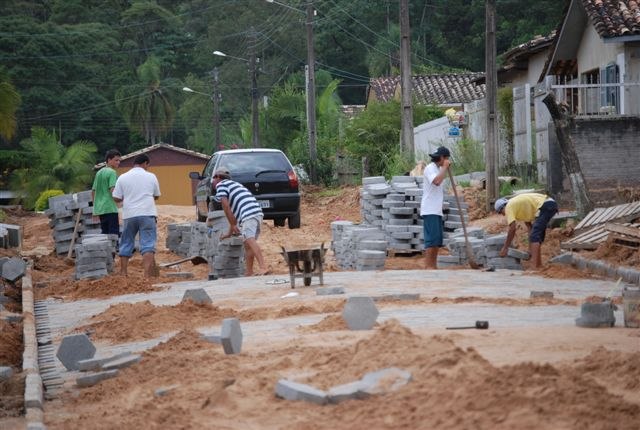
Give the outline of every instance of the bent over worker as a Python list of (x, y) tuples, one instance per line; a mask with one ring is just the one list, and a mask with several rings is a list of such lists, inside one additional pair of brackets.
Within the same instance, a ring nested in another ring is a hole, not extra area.
[(245, 276), (253, 276), (254, 257), (258, 262), (261, 271), (255, 274), (260, 275), (269, 274), (260, 246), (257, 241), (260, 233), (260, 227), (263, 217), (262, 209), (255, 198), (248, 189), (241, 184), (231, 180), (230, 172), (226, 169), (222, 168), (213, 173), (212, 183), (216, 190), (215, 199), (220, 202), (226, 217), (230, 225), (228, 233), (220, 237), (220, 239), (239, 234), (243, 236), (245, 251)]
[(558, 211), (557, 203), (551, 198), (543, 194), (535, 193), (525, 193), (514, 196), (512, 199), (503, 198), (499, 198), (494, 205), (496, 212), (506, 215), (509, 228), (504, 246), (499, 253), (502, 258), (507, 255), (508, 249), (514, 239), (516, 230), (516, 221), (521, 221), (525, 223), (529, 232), (529, 246), (533, 267), (537, 269), (541, 267), (541, 245), (544, 240), (547, 226), (551, 219)]

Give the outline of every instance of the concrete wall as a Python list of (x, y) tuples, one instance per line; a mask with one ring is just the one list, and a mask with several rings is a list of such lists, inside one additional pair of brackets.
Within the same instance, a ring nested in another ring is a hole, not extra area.
[[(636, 188), (640, 186), (640, 117), (606, 117), (595, 119), (576, 119), (572, 129), (572, 136), (584, 176), (593, 198), (600, 205), (619, 203), (623, 202), (623, 196), (618, 190)], [(570, 192), (570, 185), (566, 176), (565, 172), (560, 173), (560, 163), (556, 162), (559, 156), (559, 149), (553, 128), (551, 128), (550, 156), (552, 163), (550, 163), (551, 177), (556, 177), (560, 174), (563, 179), (561, 183), (553, 181), (552, 194), (559, 194)]]

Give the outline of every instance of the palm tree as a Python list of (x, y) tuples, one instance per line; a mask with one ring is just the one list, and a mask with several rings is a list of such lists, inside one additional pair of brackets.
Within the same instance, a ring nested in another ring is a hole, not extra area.
[(30, 160), (30, 167), (25, 168), (14, 171), (11, 180), (11, 189), (22, 196), (24, 207), (32, 208), (39, 194), (48, 189), (60, 189), (67, 193), (77, 192), (88, 189), (94, 176), (93, 167), (95, 160), (96, 146), (92, 142), (79, 140), (67, 148), (60, 143), (54, 130), (49, 132), (43, 128), (33, 127), (30, 138), (25, 139), (20, 142), (26, 157)]
[(21, 102), (21, 97), (12, 84), (8, 73), (5, 68), (0, 67), (0, 135), (7, 140), (10, 140), (13, 136), (17, 126), (15, 114), (16, 111)]
[[(129, 127), (142, 135), (147, 143), (152, 145), (158, 143), (160, 138), (171, 128), (174, 120), (174, 107), (172, 101), (174, 91), (160, 85), (160, 61), (154, 56), (150, 56), (137, 70), (139, 84), (123, 86), (116, 91), (116, 105)], [(177, 84), (172, 87), (177, 88)]]

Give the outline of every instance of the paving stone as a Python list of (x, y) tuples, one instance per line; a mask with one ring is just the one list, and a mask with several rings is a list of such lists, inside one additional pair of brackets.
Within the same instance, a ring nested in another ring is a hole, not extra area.
[(316, 295), (332, 295), (345, 294), (345, 289), (342, 287), (320, 287), (315, 289)]
[(25, 275), (26, 267), (26, 263), (20, 258), (16, 257), (12, 257), (4, 262), (2, 265), (2, 277), (8, 281), (15, 282), (21, 278)]
[(277, 382), (275, 390), (275, 395), (286, 400), (292, 400), (296, 401), (300, 400), (322, 405), (326, 404), (328, 402), (327, 393), (312, 386), (291, 381), (286, 379), (282, 379)]
[(168, 277), (184, 279), (189, 279), (194, 278), (194, 274), (191, 272), (169, 272), (162, 274), (167, 277)]
[(165, 387), (161, 387), (155, 390), (154, 392), (154, 396), (158, 397), (162, 397), (168, 394), (178, 388), (179, 388), (180, 385), (176, 384), (177, 385), (173, 385)]
[(529, 260), (531, 255), (527, 252), (521, 251), (514, 248), (509, 248), (507, 254), (510, 257), (522, 260)]
[(211, 304), (212, 302), (210, 297), (202, 287), (197, 289), (190, 289), (186, 290), (183, 296), (182, 301), (191, 300), (195, 303), (200, 304)]
[(397, 390), (408, 383), (412, 380), (412, 376), (410, 372), (395, 367), (392, 367), (365, 374), (361, 380), (366, 386), (362, 391), (368, 394), (382, 394), (388, 392)]
[(76, 385), (79, 387), (89, 387), (94, 385), (104, 380), (117, 376), (119, 371), (116, 369), (114, 370), (104, 371), (78, 377), (76, 380)]
[(420, 294), (414, 293), (395, 293), (393, 294), (389, 294), (378, 296), (373, 297), (374, 302), (375, 301), (396, 300), (401, 301), (416, 301), (420, 299)]
[(78, 334), (64, 337), (57, 351), (56, 356), (68, 370), (78, 370), (78, 361), (93, 358), (97, 349), (85, 334)]
[(530, 297), (533, 298), (540, 298), (553, 299), (554, 297), (554, 293), (550, 291), (531, 291), (530, 293)]
[(101, 365), (101, 369), (105, 371), (125, 368), (130, 366), (140, 361), (142, 355), (136, 354), (130, 354), (123, 357), (117, 358), (107, 361)]
[(581, 307), (581, 316), (576, 319), (576, 325), (580, 327), (594, 328), (605, 327), (613, 327), (615, 324), (614, 307), (611, 302), (606, 301), (601, 303), (583, 303)]
[(569, 265), (573, 264), (574, 259), (572, 254), (570, 253), (564, 253), (550, 259), (549, 262), (551, 263), (564, 264)]
[(13, 374), (13, 370), (11, 367), (5, 366), (0, 366), (0, 382), (8, 380)]
[(350, 330), (368, 330), (373, 328), (379, 313), (372, 298), (370, 297), (349, 297), (343, 309), (342, 316)]
[(43, 422), (29, 422), (27, 425), (26, 430), (45, 430), (47, 429)]
[(221, 334), (220, 336), (224, 351), (227, 354), (237, 354), (241, 352), (243, 336), (239, 320), (236, 318), (225, 318), (222, 323)]
[(203, 335), (202, 338), (206, 341), (217, 344), (222, 344), (222, 341), (220, 335)]
[(329, 403), (337, 404), (347, 400), (356, 399), (365, 399), (371, 395), (364, 391), (369, 387), (363, 381), (359, 380), (338, 386), (335, 386), (328, 390), (327, 395)]
[(42, 380), (39, 374), (33, 373), (27, 375), (25, 383), (24, 404), (24, 408), (35, 408), (42, 409), (43, 397), (43, 393)]

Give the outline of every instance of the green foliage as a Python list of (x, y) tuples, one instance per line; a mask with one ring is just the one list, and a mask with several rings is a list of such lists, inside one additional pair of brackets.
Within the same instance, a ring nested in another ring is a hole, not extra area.
[(0, 66), (0, 135), (9, 141), (12, 138), (16, 130), (16, 112), (21, 102), (21, 98), (13, 85), (6, 69)]
[(500, 184), (499, 195), (502, 197), (509, 196), (513, 194), (513, 188), (510, 182), (503, 182)]
[(60, 143), (55, 132), (49, 132), (44, 129), (35, 127), (32, 131), (31, 137), (22, 141), (21, 145), (27, 158), (30, 162), (28, 166), (14, 171), (10, 182), (11, 188), (20, 195), (24, 206), (28, 209), (32, 209), (38, 196), (44, 191), (50, 189), (61, 189), (68, 193), (80, 191), (87, 189), (93, 178), (93, 166), (95, 162), (96, 145), (87, 141), (78, 141), (67, 147)]
[(56, 189), (49, 189), (51, 190), (46, 190), (41, 193), (38, 197), (35, 203), (34, 208), (35, 211), (43, 211), (49, 208), (49, 198), (66, 194), (62, 190)]
[[(371, 103), (366, 110), (350, 121), (345, 128), (345, 145), (350, 154), (358, 158), (367, 156), (371, 175), (381, 175), (399, 171), (398, 169), (404, 168), (403, 173), (413, 168), (413, 160), (407, 160), (408, 166), (404, 164), (405, 160), (398, 158), (401, 123), (401, 112), (400, 103), (394, 100), (387, 103)], [(442, 109), (430, 106), (416, 105), (413, 110), (414, 116), (414, 124), (421, 124), (442, 116)]]
[(457, 185), (460, 187), (466, 188), (471, 186), (471, 182), (469, 181), (458, 181)]
[(0, 209), (0, 222), (5, 222), (7, 218), (6, 212), (4, 210)]
[(452, 163), (451, 167), (453, 171), (454, 175), (458, 175), (478, 171), (485, 171), (485, 165), (483, 147), (482, 143), (471, 139), (464, 138), (459, 140), (456, 145), (451, 148), (452, 156)]

